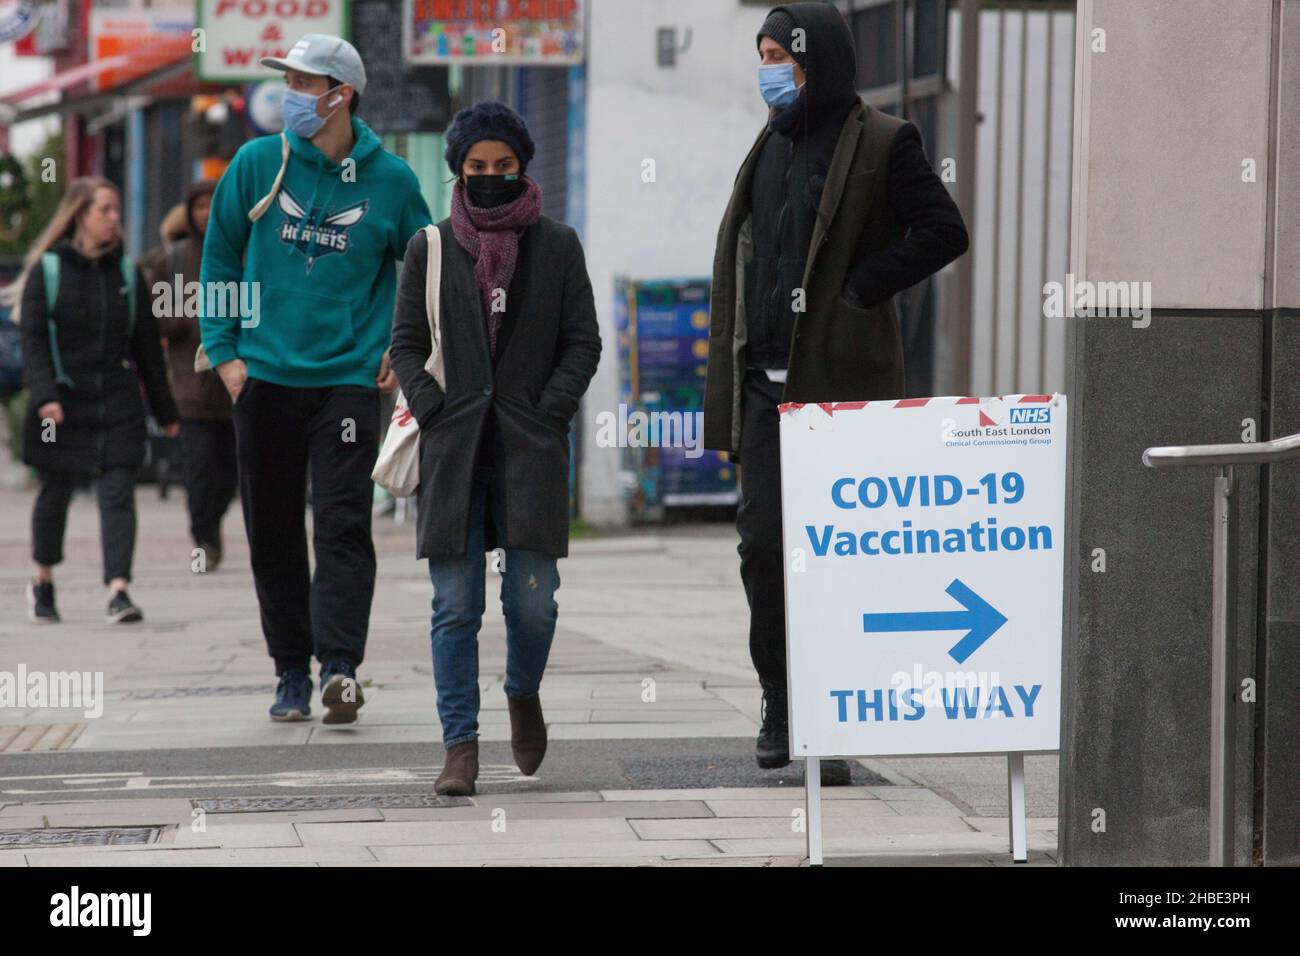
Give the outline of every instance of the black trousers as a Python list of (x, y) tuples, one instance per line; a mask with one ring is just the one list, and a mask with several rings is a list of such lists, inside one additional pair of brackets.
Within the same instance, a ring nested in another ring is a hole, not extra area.
[[(104, 471), (95, 481), (99, 508), (104, 581), (107, 586), (116, 577), (130, 581), (137, 524), (134, 495), (135, 487), (135, 468), (119, 467)], [(35, 563), (51, 567), (62, 562), (67, 512), (77, 481), (77, 475), (64, 472), (42, 472), (40, 489), (34, 506), (32, 518), (32, 556)]]
[(779, 442), (779, 405), (784, 385), (769, 381), (764, 371), (747, 370), (743, 381), (740, 468), (741, 499), (737, 514), (737, 527), (740, 537), (741, 576), (750, 608), (750, 654), (761, 684), (782, 697), (786, 694), (786, 657)]
[[(379, 390), (356, 386), (292, 388), (249, 378), (233, 410), (239, 466), (239, 485), (264, 635), (278, 675), (289, 669), (309, 670), (313, 651), (320, 662), (341, 661), (358, 667), (364, 656), (376, 567), (371, 531), (373, 488), (370, 476), (378, 453)], [(311, 476), (315, 573), (310, 572), (305, 525), (307, 476)]]
[(191, 537), (196, 544), (221, 544), (221, 522), (237, 490), (238, 472), (234, 424), (230, 421), (203, 421), (186, 419), (181, 422), (181, 438)]

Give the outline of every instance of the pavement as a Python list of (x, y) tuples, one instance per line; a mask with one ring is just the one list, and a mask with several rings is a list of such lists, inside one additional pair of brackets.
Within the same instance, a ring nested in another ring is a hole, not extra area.
[[(431, 789), (443, 759), (428, 641), (430, 586), (424, 564), (414, 558), (414, 528), (389, 516), (375, 521), (379, 570), (362, 679), (367, 702), (354, 726), (325, 727), (316, 695), (311, 722), (278, 724), (266, 717), (276, 679), (263, 641), (237, 504), (226, 519), (226, 560), (216, 572), (194, 572), (181, 493), (143, 485), (132, 597), (146, 612), (142, 625), (106, 625), (96, 510), (92, 497), (79, 493), (70, 512), (65, 562), (56, 575), (62, 624), (43, 627), (26, 622), (31, 488), (0, 488), (0, 690), (6, 675), (82, 672), (91, 688), (102, 678), (102, 699), (91, 711), (0, 699), (0, 867), (154, 865), (688, 865), (798, 866), (805, 863), (803, 764), (762, 772), (751, 757), (761, 701), (747, 651), (747, 610), (739, 579), (734, 526), (714, 522), (579, 538), (561, 565), (560, 622), (541, 693), (552, 746), (536, 778), (523, 775), (512, 765), (503, 681), (505, 646), (500, 604), (491, 600), (480, 638), (482, 708), (480, 793), (473, 798), (435, 798)], [(823, 789), (826, 865), (1008, 865), (1006, 761), (999, 756), (855, 760), (852, 786)], [(1029, 865), (1056, 865), (1057, 758), (1025, 758)]]

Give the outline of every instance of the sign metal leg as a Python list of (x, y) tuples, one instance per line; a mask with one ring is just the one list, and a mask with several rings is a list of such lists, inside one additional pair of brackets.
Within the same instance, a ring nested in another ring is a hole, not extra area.
[(806, 823), (807, 853), (810, 866), (823, 866), (820, 758), (810, 758), (805, 759)]
[(1027, 833), (1024, 779), (1024, 754), (1019, 752), (1007, 753), (1009, 820), (1009, 848), (1015, 862), (1027, 862)]

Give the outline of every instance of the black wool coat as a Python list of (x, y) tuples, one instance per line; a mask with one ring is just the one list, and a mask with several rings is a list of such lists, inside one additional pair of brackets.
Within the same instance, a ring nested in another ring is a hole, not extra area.
[(418, 558), (462, 557), (467, 549), (469, 500), (478, 444), (491, 415), (492, 458), (505, 508), (506, 541), (496, 541), (489, 520), (486, 545), (533, 550), (557, 557), (567, 556), (569, 523), (569, 425), (597, 367), (601, 345), (592, 290), (580, 241), (572, 228), (544, 216), (521, 234), (516, 270), (504, 304), (512, 329), (494, 363), (489, 352), (485, 315), (469, 254), (456, 242), (449, 218), (438, 225), (442, 243), (441, 334), (447, 385), (445, 393), (424, 369), (432, 347), (424, 297), (429, 243), (422, 230), (409, 241), (401, 269), (389, 360), (421, 430), (417, 540)]
[[(42, 268), (38, 261), (25, 280), (21, 312), (25, 380), (30, 393), (23, 433), (23, 461), (42, 471), (66, 472), (93, 476), (115, 467), (138, 467), (144, 460), (147, 435), (141, 384), (155, 418), (162, 426), (177, 421), (178, 414), (168, 386), (166, 366), (152, 309), (152, 298), (145, 276), (136, 269), (136, 320), (130, 333), (128, 290), (121, 274), (120, 249), (90, 261), (66, 238), (53, 249), (60, 257), (59, 285), (53, 314), (59, 356), (68, 384), (57, 383), (47, 321), (49, 317)], [(54, 426), (52, 435), (43, 427), (38, 412), (44, 404), (56, 401), (63, 406), (64, 424)]]

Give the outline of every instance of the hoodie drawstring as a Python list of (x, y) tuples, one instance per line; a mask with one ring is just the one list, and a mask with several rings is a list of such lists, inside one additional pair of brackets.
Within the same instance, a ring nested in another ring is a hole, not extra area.
[[(319, 232), (319, 218), (328, 206), (328, 201), (318, 210), (317, 201), (321, 179), (325, 174), (325, 167), (323, 163), (318, 162), (318, 174), (304, 218), (302, 229), (310, 229), (310, 238), (306, 252), (307, 267), (309, 271), (314, 256)], [(333, 187), (328, 198), (332, 199)]]

